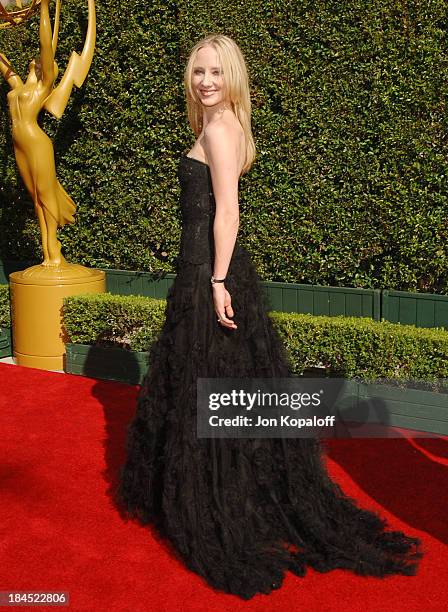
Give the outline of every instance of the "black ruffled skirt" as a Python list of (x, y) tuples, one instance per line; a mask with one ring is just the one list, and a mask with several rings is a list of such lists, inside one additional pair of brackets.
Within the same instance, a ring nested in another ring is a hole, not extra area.
[(283, 344), (268, 315), (265, 294), (258, 275), (247, 251), (241, 248), (231, 261), (226, 281), (235, 314), (236, 330), (225, 329), (217, 323), (210, 284), (211, 263), (194, 264), (180, 261), (176, 278), (168, 293), (164, 328), (150, 348), (150, 366), (139, 393), (135, 415), (128, 428), (125, 464), (121, 468), (117, 500), (126, 507), (128, 515), (136, 518), (143, 524), (154, 523), (174, 547), (188, 568), (200, 575), (214, 588), (248, 599), (258, 593), (268, 593), (281, 586), (286, 569), (304, 577), (307, 565), (321, 572), (343, 567), (358, 574), (381, 577), (391, 574), (415, 574), (421, 553), (419, 540), (398, 531), (387, 531), (386, 521), (375, 513), (359, 508), (326, 473), (321, 442), (315, 439), (236, 439), (196, 438), (196, 377), (286, 377), (292, 375)]

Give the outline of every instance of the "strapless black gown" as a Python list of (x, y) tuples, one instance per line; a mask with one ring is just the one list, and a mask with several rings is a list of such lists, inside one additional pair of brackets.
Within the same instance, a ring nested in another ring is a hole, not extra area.
[(258, 593), (268, 593), (281, 586), (286, 569), (304, 577), (308, 565), (321, 573), (342, 567), (361, 575), (415, 574), (421, 553), (419, 539), (409, 537), (400, 531), (387, 531), (387, 522), (375, 513), (359, 508), (326, 473), (321, 443), (314, 438), (284, 439), (274, 438), (227, 439), (196, 438), (196, 377), (283, 377), (293, 375), (283, 344), (269, 317), (265, 295), (259, 277), (247, 251), (236, 241), (227, 276), (226, 287), (231, 295), (237, 329), (225, 329), (216, 320), (210, 283), (213, 263), (213, 221), (215, 206), (209, 165), (185, 155), (180, 159), (178, 172), (181, 188), (182, 232), (176, 279), (167, 294), (166, 317), (161, 334), (150, 347), (150, 365), (140, 390), (135, 415), (127, 430), (127, 458), (121, 469), (117, 493), (129, 516), (137, 518), (142, 524), (153, 523), (171, 543), (188, 568), (201, 576), (214, 588), (248, 599)]

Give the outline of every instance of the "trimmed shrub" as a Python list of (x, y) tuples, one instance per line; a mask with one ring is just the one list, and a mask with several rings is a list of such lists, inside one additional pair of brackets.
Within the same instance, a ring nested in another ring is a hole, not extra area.
[[(413, 379), (431, 382), (448, 378), (448, 332), (440, 329), (427, 329), (354, 317), (328, 317), (270, 311), (269, 315), (285, 344), (295, 373), (301, 374), (308, 368), (321, 367), (349, 378), (359, 377), (365, 380), (384, 378), (399, 380)], [(70, 343), (121, 347), (137, 351), (146, 351), (159, 334), (164, 321), (166, 301), (139, 296), (121, 296), (106, 293), (64, 297), (63, 315), (64, 325)]]
[(0, 329), (3, 327), (11, 327), (10, 305), (9, 285), (0, 285)]

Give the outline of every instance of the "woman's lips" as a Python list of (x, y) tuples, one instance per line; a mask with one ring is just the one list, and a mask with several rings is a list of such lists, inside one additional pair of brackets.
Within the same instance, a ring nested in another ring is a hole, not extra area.
[(211, 91), (207, 91), (203, 90), (201, 92), (202, 95), (207, 97), (213, 94), (214, 92), (215, 94), (215, 90)]

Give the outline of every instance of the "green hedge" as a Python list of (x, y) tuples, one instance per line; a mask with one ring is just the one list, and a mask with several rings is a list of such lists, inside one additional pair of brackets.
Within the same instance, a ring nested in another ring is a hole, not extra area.
[[(380, 378), (395, 379), (411, 379), (434, 382), (440, 379), (448, 379), (448, 332), (438, 329), (425, 329), (385, 322), (376, 322), (366, 318), (313, 316), (293, 313), (281, 313), (272, 311), (268, 314), (272, 319), (284, 342), (295, 372), (299, 374), (310, 367), (322, 367), (350, 378), (355, 377), (371, 380)], [(120, 347), (138, 351), (145, 351), (160, 332), (164, 320), (166, 301), (138, 296), (123, 296), (107, 294), (64, 297), (63, 315), (64, 325), (70, 342), (74, 343)]]
[[(96, 52), (90, 74), (82, 89), (74, 92), (63, 119), (58, 122), (48, 115), (41, 120), (46, 131), (54, 137), (59, 178), (78, 205), (76, 225), (64, 227), (60, 232), (67, 260), (95, 267), (173, 272), (180, 234), (179, 188), (176, 171), (179, 155), (195, 142), (186, 120), (182, 75), (190, 48), (200, 37), (213, 31), (227, 33), (237, 41), (246, 57), (251, 81), (254, 134), (259, 155), (250, 173), (241, 179), (241, 242), (249, 249), (264, 280), (448, 293), (447, 186), (448, 166), (446, 1), (434, 0), (430, 3), (351, 0), (341, 3), (282, 0), (247, 0), (243, 3), (198, 0), (158, 1), (122, 5), (113, 0), (97, 1), (98, 35)], [(6, 109), (7, 84), (0, 85), (0, 258), (24, 260), (41, 256), (38, 229), (31, 203), (16, 172)], [(72, 49), (80, 51), (86, 13), (86, 1), (66, 0), (63, 6), (58, 62), (62, 73)], [(37, 18), (25, 27), (0, 32), (0, 47), (24, 75), (31, 57), (37, 53)]]
[(78, 296), (63, 297), (63, 322), (70, 342), (81, 344), (96, 344), (104, 346), (117, 346), (138, 351), (146, 350), (150, 342), (159, 332), (163, 323), (166, 301), (140, 296), (121, 296), (108, 293), (102, 294), (89, 294)]
[(0, 329), (3, 327), (11, 327), (10, 304), (10, 300), (9, 285), (0, 285)]

